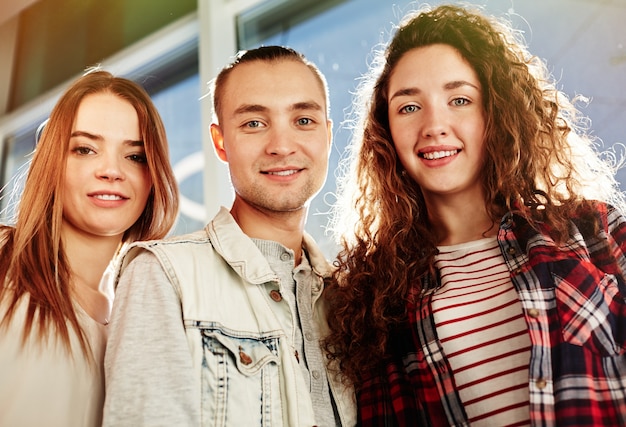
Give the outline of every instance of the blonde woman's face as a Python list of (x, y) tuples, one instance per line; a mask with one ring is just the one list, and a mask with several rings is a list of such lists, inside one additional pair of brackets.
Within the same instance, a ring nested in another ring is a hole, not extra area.
[(443, 43), (410, 50), (401, 58), (390, 76), (388, 98), (388, 115), (392, 137), (398, 156), (409, 176), (420, 185), (427, 202), (439, 201), (445, 203), (458, 196), (482, 202), (481, 170), (485, 160), (485, 123), (481, 84), (475, 71), (456, 49)]
[(146, 160), (144, 145), (140, 135), (138, 115), (130, 103), (111, 93), (99, 93), (86, 96), (79, 106), (73, 127), (68, 149), (63, 196), (63, 219), (64, 231), (93, 236), (122, 238), (124, 232), (130, 228), (140, 216), (146, 205), (152, 184)]

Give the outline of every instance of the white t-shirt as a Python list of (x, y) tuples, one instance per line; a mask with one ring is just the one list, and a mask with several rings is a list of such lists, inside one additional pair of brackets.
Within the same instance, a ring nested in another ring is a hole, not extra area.
[[(0, 426), (23, 427), (39, 426), (54, 427), (96, 427), (101, 425), (104, 394), (103, 360), (108, 328), (89, 317), (77, 303), (76, 308), (79, 321), (85, 332), (94, 356), (94, 364), (85, 356), (79, 344), (78, 338), (73, 328), (69, 328), (71, 343), (71, 354), (59, 338), (51, 337), (45, 342), (37, 338), (36, 328), (22, 347), (22, 333), (28, 298), (22, 298), (8, 328), (0, 328)], [(0, 304), (0, 319), (4, 318), (8, 303), (4, 302)]]
[(530, 339), (518, 295), (510, 278), (510, 274), (495, 236), (452, 246), (440, 246), (435, 262), (440, 274), (442, 286), (434, 294), (432, 305), (438, 336), (451, 367), (459, 394), (465, 406), (472, 427), (509, 426), (530, 426), (528, 379), (530, 352)]

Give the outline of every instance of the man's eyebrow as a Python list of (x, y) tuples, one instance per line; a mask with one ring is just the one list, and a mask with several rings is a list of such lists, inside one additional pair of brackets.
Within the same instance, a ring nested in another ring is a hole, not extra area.
[(269, 110), (268, 108), (262, 105), (258, 104), (244, 104), (235, 109), (234, 114), (235, 115), (245, 114), (246, 113), (265, 112)]
[[(303, 111), (308, 110), (319, 111), (323, 111), (322, 106), (318, 103), (314, 101), (303, 101), (301, 102), (297, 102), (289, 106), (289, 111)], [(259, 104), (243, 104), (234, 111), (234, 115), (238, 115), (242, 114), (251, 113), (266, 112), (271, 109), (267, 107)]]
[[(89, 132), (77, 130), (77, 131), (72, 132), (71, 136), (72, 138), (77, 137), (83, 137), (95, 141), (102, 141), (105, 139), (101, 135), (93, 134)], [(144, 140), (125, 140), (123, 144), (134, 147), (139, 146), (144, 146)]]
[(314, 101), (305, 101), (301, 102), (297, 102), (290, 107), (290, 111), (307, 110), (323, 111), (323, 110), (322, 106), (318, 103)]

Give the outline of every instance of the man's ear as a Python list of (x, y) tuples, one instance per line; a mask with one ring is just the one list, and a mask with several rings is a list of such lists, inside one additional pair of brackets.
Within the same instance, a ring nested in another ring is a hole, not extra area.
[(327, 130), (329, 147), (329, 155), (331, 150), (330, 149), (332, 147), (333, 137), (333, 133), (332, 128), (333, 130), (333, 123), (331, 119), (327, 120)]
[(211, 135), (215, 151), (219, 159), (220, 159), (224, 162), (228, 162), (226, 152), (224, 148), (224, 142), (223, 133), (219, 125), (212, 123), (210, 129)]

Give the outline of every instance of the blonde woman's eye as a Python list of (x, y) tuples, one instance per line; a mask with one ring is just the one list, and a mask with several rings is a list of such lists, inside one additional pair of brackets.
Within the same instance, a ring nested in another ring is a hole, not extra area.
[(72, 149), (72, 153), (73, 152), (80, 155), (87, 155), (95, 152), (94, 151), (91, 148), (83, 146), (77, 146)]
[(129, 156), (128, 155), (128, 159), (134, 162), (138, 163), (143, 164), (147, 163), (147, 158), (145, 154), (134, 154)]

